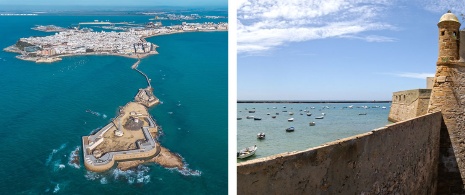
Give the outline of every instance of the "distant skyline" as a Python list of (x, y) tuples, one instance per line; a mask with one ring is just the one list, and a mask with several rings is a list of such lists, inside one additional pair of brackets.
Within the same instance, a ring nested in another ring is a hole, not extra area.
[(114, 0), (110, 1), (106, 0), (81, 0), (77, 1), (71, 0), (24, 0), (18, 1), (0, 0), (0, 5), (19, 5), (42, 6), (64, 6), (76, 5), (83, 6), (222, 6), (226, 7), (228, 4), (228, 0), (178, 0), (174, 1), (154, 0), (118, 0)]
[(392, 92), (426, 87), (426, 76), (434, 76), (438, 51), (438, 32), (437, 23), (443, 14), (450, 10), (462, 21), (460, 14), (465, 12), (463, 1), (404, 0), (380, 1), (358, 0), (319, 0), (311, 1), (303, 0), (287, 1), (265, 0), (240, 0), (238, 4), (237, 19), (238, 19), (237, 42), (238, 55), (237, 62), (237, 100), (391, 100)]

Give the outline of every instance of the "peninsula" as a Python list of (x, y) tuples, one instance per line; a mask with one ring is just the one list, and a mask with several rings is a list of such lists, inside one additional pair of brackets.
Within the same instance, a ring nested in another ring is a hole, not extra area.
[(220, 23), (216, 24), (211, 22), (201, 23), (188, 23), (184, 22), (180, 25), (168, 26), (162, 26), (160, 22), (156, 24), (148, 23), (143, 29), (137, 28), (130, 28), (126, 31), (122, 32), (117, 32), (113, 31), (109, 32), (94, 32), (90, 29), (86, 28), (81, 29), (77, 28), (64, 30), (53, 35), (42, 37), (32, 37), (19, 39), (17, 43), (4, 49), (4, 51), (13, 52), (21, 54), (15, 57), (23, 60), (34, 61), (38, 63), (45, 62), (49, 63), (61, 60), (61, 57), (79, 55), (115, 55), (139, 59), (157, 53), (156, 49), (158, 46), (145, 40), (145, 38), (154, 36), (186, 32), (211, 31), (228, 31), (228, 23)]
[[(88, 28), (79, 29), (79, 27), (72, 29), (66, 29), (49, 36), (22, 38), (15, 44), (4, 49), (6, 51), (19, 53), (18, 59), (38, 62), (53, 62), (61, 60), (61, 57), (77, 55), (115, 55), (139, 59), (131, 68), (140, 73), (147, 81), (148, 87), (139, 90), (134, 99), (119, 109), (119, 114), (104, 127), (88, 136), (82, 136), (82, 150), (84, 164), (87, 170), (98, 172), (107, 171), (116, 165), (119, 169), (126, 170), (143, 163), (154, 162), (168, 168), (177, 168), (182, 171), (190, 171), (185, 167), (182, 157), (161, 146), (157, 141), (160, 128), (148, 112), (148, 108), (155, 106), (160, 102), (153, 92), (149, 77), (137, 68), (141, 58), (157, 53), (156, 49), (158, 46), (145, 40), (148, 37), (177, 33), (203, 31), (228, 31), (227, 23), (220, 23), (216, 24), (211, 22), (201, 23), (188, 23), (184, 22), (180, 25), (163, 27), (160, 23), (155, 24), (150, 22), (143, 28), (131, 28), (123, 32), (95, 32)], [(55, 26), (37, 26), (35, 30), (51, 31), (60, 28)], [(74, 164), (79, 163), (78, 148), (71, 159)]]

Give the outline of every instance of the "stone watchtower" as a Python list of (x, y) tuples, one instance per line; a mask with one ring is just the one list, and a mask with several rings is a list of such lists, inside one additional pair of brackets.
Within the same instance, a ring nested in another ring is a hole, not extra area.
[(465, 182), (465, 81), (465, 64), (462, 59), (464, 58), (458, 54), (465, 48), (460, 48), (460, 34), (459, 29), (461, 24), (456, 16), (449, 11), (441, 17), (438, 24), (439, 34), (439, 53), (437, 63), (437, 68), (434, 79), (428, 111), (430, 113), (441, 111), (443, 117), (444, 123), (440, 133), (440, 155), (438, 169), (438, 194), (447, 194), (456, 193), (461, 194), (465, 193), (463, 189)]

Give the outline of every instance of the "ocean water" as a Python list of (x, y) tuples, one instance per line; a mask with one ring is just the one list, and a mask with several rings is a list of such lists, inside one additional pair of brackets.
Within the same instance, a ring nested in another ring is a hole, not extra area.
[[(237, 162), (241, 162), (257, 158), (265, 157), (286, 152), (305, 150), (309, 148), (318, 146), (324, 143), (371, 131), (389, 124), (387, 119), (389, 113), (390, 103), (238, 103), (237, 117), (242, 119), (237, 121), (237, 151), (250, 146), (257, 145), (258, 148), (255, 155), (246, 159), (238, 159)], [(264, 140), (258, 140), (256, 136), (260, 132), (264, 132), (266, 136)], [(289, 127), (295, 127), (295, 132), (286, 132), (285, 129)], [(246, 119), (247, 116), (255, 116), (263, 120)], [(309, 111), (313, 115), (307, 116), (305, 111)], [(294, 122), (288, 122), (288, 118), (294, 118)], [(309, 122), (315, 122), (316, 126), (310, 126)], [(314, 119), (323, 115), (324, 112), (324, 119)], [(252, 109), (256, 113), (249, 113)], [(347, 108), (352, 105), (352, 109)], [(387, 109), (382, 109), (383, 105)], [(289, 115), (291, 111), (294, 115)], [(272, 116), (277, 116), (273, 120)]]
[[(16, 54), (0, 51), (0, 136), (0, 163), (0, 194), (227, 194), (227, 188), (227, 46), (227, 32), (214, 32), (210, 33), (188, 33), (154, 37), (147, 40), (160, 46), (157, 51), (161, 54), (151, 56), (142, 60), (139, 66), (151, 79), (155, 94), (164, 103), (148, 110), (162, 128), (164, 133), (160, 138), (161, 145), (182, 156), (187, 164), (188, 172), (182, 172), (172, 169), (167, 169), (155, 164), (144, 165), (130, 171), (121, 171), (114, 169), (104, 173), (87, 172), (83, 166), (76, 166), (69, 163), (73, 151), (81, 146), (81, 137), (107, 124), (117, 113), (118, 107), (132, 100), (138, 89), (146, 87), (146, 81), (140, 74), (130, 68), (137, 60), (122, 57), (110, 56), (87, 56), (65, 57), (62, 61), (49, 64), (39, 64), (15, 59)], [(37, 24), (65, 26), (95, 19), (117, 21), (149, 21), (150, 16), (44, 16), (0, 16), (0, 49), (14, 44), (20, 37), (41, 36), (52, 34), (29, 29)], [(98, 115), (86, 112), (87, 109), (95, 111)]]

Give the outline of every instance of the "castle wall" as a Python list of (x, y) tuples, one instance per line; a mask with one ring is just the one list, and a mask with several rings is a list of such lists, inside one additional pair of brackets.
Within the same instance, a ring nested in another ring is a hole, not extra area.
[(461, 194), (465, 194), (464, 186), (465, 182), (465, 116), (465, 64), (455, 62), (446, 64), (438, 64), (432, 92), (430, 105), (428, 112), (434, 112), (441, 111), (444, 120), (445, 126), (441, 131), (441, 141), (439, 170), (438, 192), (445, 192), (443, 194), (449, 194), (454, 193)]
[(437, 167), (439, 148), (439, 134), (441, 126), (441, 113), (437, 112), (397, 123), (362, 134), (325, 144), (321, 146), (298, 152), (283, 153), (269, 157), (253, 160), (238, 164), (237, 169), (237, 194), (436, 194)]
[(392, 98), (392, 102), (388, 119), (389, 121), (394, 122), (402, 121), (410, 119), (426, 114), (428, 109), (431, 92), (431, 89), (415, 89), (413, 90), (408, 90), (404, 91), (394, 92)]

